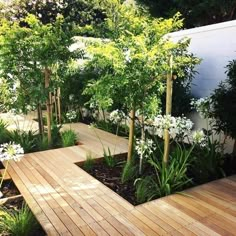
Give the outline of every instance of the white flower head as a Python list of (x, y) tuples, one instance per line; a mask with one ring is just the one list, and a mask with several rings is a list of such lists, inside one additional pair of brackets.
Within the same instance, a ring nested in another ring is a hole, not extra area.
[(196, 100), (194, 99), (193, 98), (190, 104), (192, 105), (192, 107), (196, 109), (196, 110), (199, 114), (201, 118), (205, 118), (205, 119), (209, 117), (209, 116), (212, 112), (214, 110), (213, 103), (212, 99), (209, 97), (204, 97), (206, 98), (201, 98)]
[(69, 97), (69, 101), (73, 101), (74, 99), (74, 94), (70, 94)]
[(121, 122), (126, 118), (125, 113), (122, 111), (117, 109), (115, 110), (110, 113), (110, 117), (109, 118), (113, 123), (117, 124)]
[(198, 145), (200, 145), (200, 147), (205, 147), (207, 144), (207, 137), (204, 133), (203, 130), (196, 130), (198, 131), (194, 131), (192, 135), (193, 142)]
[(72, 110), (71, 110), (67, 112), (66, 115), (67, 119), (71, 120), (70, 121), (74, 120), (77, 116), (76, 111)]
[(23, 148), (18, 144), (13, 143), (15, 142), (9, 142), (11, 143), (7, 143), (0, 145), (0, 161), (11, 160), (19, 161), (23, 156), (24, 152)]
[(149, 131), (153, 134), (157, 135), (163, 139), (164, 131), (167, 130), (172, 138), (177, 138), (181, 137), (182, 138), (188, 135), (189, 135), (190, 132), (193, 126), (193, 122), (185, 117), (174, 117), (170, 115), (166, 115), (162, 116), (163, 115), (159, 115), (154, 118), (152, 122), (149, 119), (147, 124), (147, 121), (145, 129)]
[(147, 157), (153, 153), (153, 152), (156, 148), (155, 144), (152, 139), (141, 140), (137, 139), (136, 142), (135, 150), (136, 150), (140, 158), (143, 159), (143, 157)]

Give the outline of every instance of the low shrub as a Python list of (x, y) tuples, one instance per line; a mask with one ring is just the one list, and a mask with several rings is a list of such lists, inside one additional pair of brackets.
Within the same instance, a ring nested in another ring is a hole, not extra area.
[(67, 131), (63, 131), (61, 134), (62, 145), (63, 147), (67, 147), (75, 145), (76, 140), (77, 142), (77, 137), (76, 133), (72, 130), (65, 130)]
[(103, 150), (104, 154), (104, 161), (106, 165), (110, 168), (114, 168), (117, 164), (117, 160), (114, 156), (114, 155), (111, 154), (110, 148), (109, 147), (107, 152), (105, 149)]
[(36, 141), (36, 151), (41, 151), (48, 150), (49, 148), (48, 142), (48, 138), (46, 134), (41, 135), (43, 136), (39, 135), (37, 136)]
[(179, 145), (177, 145), (172, 152), (170, 160), (167, 166), (158, 158), (154, 155), (149, 157), (147, 161), (153, 169), (155, 174), (150, 175), (143, 178), (140, 178), (135, 181), (136, 189), (136, 193), (137, 201), (140, 203), (151, 200), (151, 199), (168, 195), (174, 192), (181, 191), (185, 187), (192, 182), (191, 178), (187, 174), (188, 169), (192, 162), (190, 155), (191, 151), (187, 149), (183, 148)]
[(62, 125), (59, 125), (53, 124), (51, 128), (51, 132), (52, 140), (51, 147), (55, 148), (60, 147), (61, 147), (61, 141), (62, 143), (60, 132), (60, 128), (61, 130)]
[(193, 177), (193, 178), (196, 183), (203, 183), (220, 178), (225, 176), (224, 172), (223, 167), (225, 160), (224, 153), (223, 155), (222, 145), (216, 140), (212, 141), (208, 136), (208, 141), (206, 147), (203, 148), (195, 147), (192, 154), (193, 161), (193, 165), (191, 167), (189, 172), (190, 172)]
[(87, 156), (85, 162), (83, 164), (83, 169), (88, 172), (92, 170), (94, 166), (94, 162), (95, 163), (93, 158), (91, 154), (87, 154)]
[(133, 162), (126, 162), (123, 168), (121, 176), (121, 181), (122, 183), (126, 183), (130, 181), (134, 181), (137, 177), (138, 169), (138, 165), (137, 165)]
[(36, 147), (37, 140), (36, 138), (36, 134), (32, 131), (25, 131), (17, 129), (18, 130), (14, 130), (9, 133), (10, 140), (18, 144), (20, 144), (23, 149), (24, 149), (25, 153), (29, 153), (30, 152), (35, 151)]

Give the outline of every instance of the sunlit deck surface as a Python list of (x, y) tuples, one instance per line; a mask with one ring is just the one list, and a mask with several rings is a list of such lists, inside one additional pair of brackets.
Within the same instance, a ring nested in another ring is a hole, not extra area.
[[(236, 235), (236, 175), (231, 177), (219, 180), (193, 188), (183, 192), (186, 194), (176, 194), (146, 203), (135, 207), (122, 198), (74, 164), (85, 160), (87, 153), (91, 153), (93, 157), (97, 158), (102, 156), (103, 152), (103, 147), (95, 135), (93, 130), (89, 129), (86, 125), (79, 124), (75, 124), (71, 127), (78, 132), (82, 145), (66, 148), (28, 154), (19, 162), (11, 162), (9, 168), (9, 173), (31, 209), (48, 235), (148, 235)], [(116, 151), (117, 154), (127, 152), (128, 141), (123, 138), (118, 138), (114, 135), (101, 131), (97, 130), (104, 146)]]

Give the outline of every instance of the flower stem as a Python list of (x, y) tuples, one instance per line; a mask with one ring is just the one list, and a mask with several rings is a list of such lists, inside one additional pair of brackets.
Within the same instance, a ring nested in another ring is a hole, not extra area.
[(2, 186), (2, 184), (6, 174), (9, 162), (9, 159), (6, 164), (4, 172), (2, 176), (0, 184), (0, 189)]
[(117, 145), (118, 138), (119, 126), (119, 122), (117, 125), (116, 134), (115, 147), (114, 146), (113, 156), (115, 156), (115, 153)]

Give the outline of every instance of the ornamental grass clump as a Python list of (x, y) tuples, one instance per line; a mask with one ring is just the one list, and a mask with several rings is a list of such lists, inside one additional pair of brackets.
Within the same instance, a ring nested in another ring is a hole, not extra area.
[(16, 210), (5, 208), (7, 207), (0, 207), (0, 234), (2, 235), (23, 236), (35, 235), (34, 232), (39, 226), (37, 221), (27, 205), (23, 205), (23, 206), (20, 210)]
[[(2, 174), (0, 185), (0, 189), (1, 189), (3, 181), (5, 177), (7, 171), (8, 165), (10, 160), (19, 161), (20, 161), (23, 156), (24, 152), (23, 148), (18, 144), (13, 143), (15, 142), (9, 142), (11, 143), (7, 143), (0, 145), (0, 161), (2, 161), (2, 162), (6, 161), (5, 169), (3, 175)], [(4, 196), (3, 195), (1, 191), (0, 192), (0, 197)]]
[[(192, 132), (193, 122), (185, 117), (174, 117), (169, 115), (159, 116), (147, 120), (145, 126), (146, 131), (150, 132), (150, 137), (143, 140), (137, 140), (135, 149), (140, 161), (139, 162), (139, 171), (145, 156), (145, 165), (149, 166), (147, 171), (144, 173), (139, 172), (139, 178), (135, 179), (136, 197), (138, 203), (145, 202), (157, 197), (165, 196), (177, 191), (181, 191), (185, 187), (192, 183), (192, 177), (188, 175), (189, 171), (196, 162), (194, 151), (196, 149), (204, 149), (208, 147), (208, 139), (203, 130), (199, 130)], [(171, 138), (172, 148), (171, 147), (168, 163), (164, 163), (162, 158), (163, 154), (162, 146), (160, 148), (160, 143), (164, 136), (165, 129), (169, 132)]]
[(66, 130), (62, 132), (61, 135), (62, 145), (63, 147), (67, 147), (75, 145), (76, 141), (77, 141), (77, 137), (76, 133), (72, 130)]

